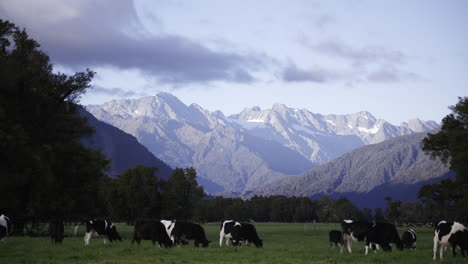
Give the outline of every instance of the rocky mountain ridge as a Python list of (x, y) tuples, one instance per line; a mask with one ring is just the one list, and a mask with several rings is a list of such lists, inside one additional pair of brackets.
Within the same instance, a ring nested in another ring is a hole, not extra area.
[(115, 100), (99, 105), (89, 105), (85, 108), (100, 120), (110, 124), (132, 135), (155, 155), (172, 167), (187, 167), (192, 166), (196, 168), (201, 182), (210, 193), (231, 190), (241, 190), (253, 189), (270, 182), (306, 172), (314, 167), (334, 159), (361, 146), (378, 143), (393, 137), (434, 129), (439, 126), (433, 121), (412, 120), (399, 126), (395, 126), (381, 119), (377, 119), (365, 111), (349, 115), (324, 115), (313, 113), (305, 109), (293, 109), (281, 104), (276, 104), (270, 109), (262, 110), (258, 107), (246, 108), (241, 113), (227, 117), (220, 111), (211, 112), (196, 104), (186, 105), (173, 95), (166, 93), (160, 93), (154, 96), (137, 99)]

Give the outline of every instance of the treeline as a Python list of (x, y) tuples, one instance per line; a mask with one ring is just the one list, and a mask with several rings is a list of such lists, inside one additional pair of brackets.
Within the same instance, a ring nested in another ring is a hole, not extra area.
[(312, 200), (307, 197), (288, 197), (280, 195), (264, 196), (254, 196), (249, 199), (216, 197), (205, 195), (203, 189), (196, 181), (196, 171), (192, 168), (182, 169), (176, 168), (171, 177), (166, 181), (156, 178), (157, 169), (140, 166), (133, 169), (128, 169), (114, 179), (104, 178), (101, 191), (105, 206), (100, 211), (103, 216), (110, 217), (116, 221), (125, 221), (130, 223), (139, 218), (158, 218), (188, 220), (200, 222), (215, 222), (225, 219), (237, 219), (243, 221), (280, 222), (339, 222), (345, 219), (349, 219), (373, 221), (385, 221), (401, 225), (409, 223), (432, 223), (441, 219), (456, 219), (460, 221), (467, 221), (464, 215), (465, 212), (460, 212), (451, 207), (444, 210), (434, 206), (433, 201), (427, 197), (422, 200), (425, 202), (404, 202), (386, 197), (386, 208), (377, 208), (373, 210), (366, 208), (360, 209), (345, 197), (334, 199), (324, 196), (316, 200)]

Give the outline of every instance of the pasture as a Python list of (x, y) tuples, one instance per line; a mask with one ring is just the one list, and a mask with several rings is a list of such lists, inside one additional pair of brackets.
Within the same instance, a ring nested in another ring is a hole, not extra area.
[[(372, 251), (368, 257), (364, 256), (364, 243), (354, 243), (352, 255), (344, 250), (343, 254), (339, 254), (339, 248), (330, 249), (328, 241), (328, 230), (341, 228), (338, 224), (318, 224), (286, 223), (256, 223), (259, 236), (264, 240), (264, 248), (260, 249), (253, 247), (219, 247), (219, 233), (220, 223), (203, 224), (208, 238), (212, 242), (208, 248), (194, 248), (192, 242), (190, 245), (167, 249), (153, 247), (150, 241), (142, 241), (141, 246), (131, 244), (133, 227), (120, 224), (116, 227), (124, 240), (110, 245), (104, 245), (101, 238), (92, 238), (90, 246), (85, 247), (83, 242), (84, 226), (80, 226), (77, 237), (72, 236), (73, 227), (66, 227), (66, 237), (62, 245), (53, 245), (48, 237), (31, 238), (27, 237), (9, 237), (5, 243), (0, 243), (0, 263), (10, 264), (17, 263), (128, 263), (252, 263), (395, 263), (468, 263), (460, 254), (455, 258), (451, 257), (451, 252), (447, 251), (443, 261), (432, 262), (432, 248), (433, 230), (429, 228), (417, 228), (418, 238), (417, 249), (400, 251), (396, 250), (390, 253), (380, 251), (375, 255)], [(399, 228), (400, 236), (404, 230)]]

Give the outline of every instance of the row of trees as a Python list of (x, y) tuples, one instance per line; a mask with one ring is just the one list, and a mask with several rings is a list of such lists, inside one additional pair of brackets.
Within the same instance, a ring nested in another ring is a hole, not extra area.
[[(430, 203), (423, 203), (415, 202), (411, 203), (394, 200), (390, 197), (385, 198), (387, 205), (385, 209), (379, 208), (372, 210), (368, 208), (359, 209), (351, 201), (344, 197), (334, 199), (324, 196), (316, 200), (312, 200), (307, 197), (288, 197), (279, 195), (267, 196), (255, 196), (249, 199), (216, 197), (206, 196), (196, 180), (196, 172), (193, 168), (183, 169), (177, 168), (166, 182), (155, 177), (156, 168), (139, 167), (127, 170), (113, 179), (105, 178), (102, 190), (105, 204), (101, 211), (104, 215), (116, 220), (131, 222), (139, 218), (158, 218), (188, 220), (192, 220), (200, 222), (214, 222), (226, 219), (237, 219), (242, 221), (283, 222), (339, 222), (345, 219), (354, 219), (370, 221), (387, 221), (400, 225), (406, 223), (430, 223), (442, 219), (449, 219), (439, 214), (439, 209), (435, 209)], [(466, 221), (461, 217), (460, 221)]]
[(203, 199), (205, 194), (202, 187), (197, 184), (196, 177), (196, 171), (192, 168), (181, 169), (176, 167), (168, 181), (158, 179), (156, 175), (157, 167), (146, 167), (138, 165), (136, 168), (128, 169), (115, 178), (106, 178), (102, 181), (101, 188), (102, 197), (104, 201), (104, 205), (98, 216), (107, 216), (116, 219), (132, 222), (136, 219), (141, 218), (158, 218), (179, 219), (188, 220), (193, 218), (195, 209)]

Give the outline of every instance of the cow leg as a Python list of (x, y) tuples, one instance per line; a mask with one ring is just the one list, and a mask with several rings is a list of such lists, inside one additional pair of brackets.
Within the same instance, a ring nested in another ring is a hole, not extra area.
[(109, 241), (107, 237), (105, 235), (103, 238), (103, 243), (106, 245)]
[(333, 249), (335, 245), (334, 244), (332, 241), (330, 244), (331, 249), (332, 248)]
[(452, 245), (451, 244), (453, 256), (456, 257), (456, 246)]
[(347, 242), (347, 248), (349, 253), (352, 253), (351, 243), (353, 243), (349, 240), (351, 239), (347, 239), (346, 244)]
[(92, 232), (88, 232), (85, 234), (84, 241), (85, 239), (85, 244), (86, 246), (90, 244), (90, 240), (92, 236)]
[(224, 236), (223, 232), (220, 232), (220, 235), (219, 244), (221, 248), (222, 246)]
[(436, 260), (436, 258), (438, 247), (438, 235), (436, 232), (436, 235), (434, 237), (433, 243), (434, 241), (433, 250), (433, 260)]
[(370, 244), (367, 242), (366, 241), (365, 249), (365, 253), (366, 257), (368, 254), (368, 252)]
[(343, 246), (340, 242), (339, 246), (340, 248), (340, 253), (343, 253)]

